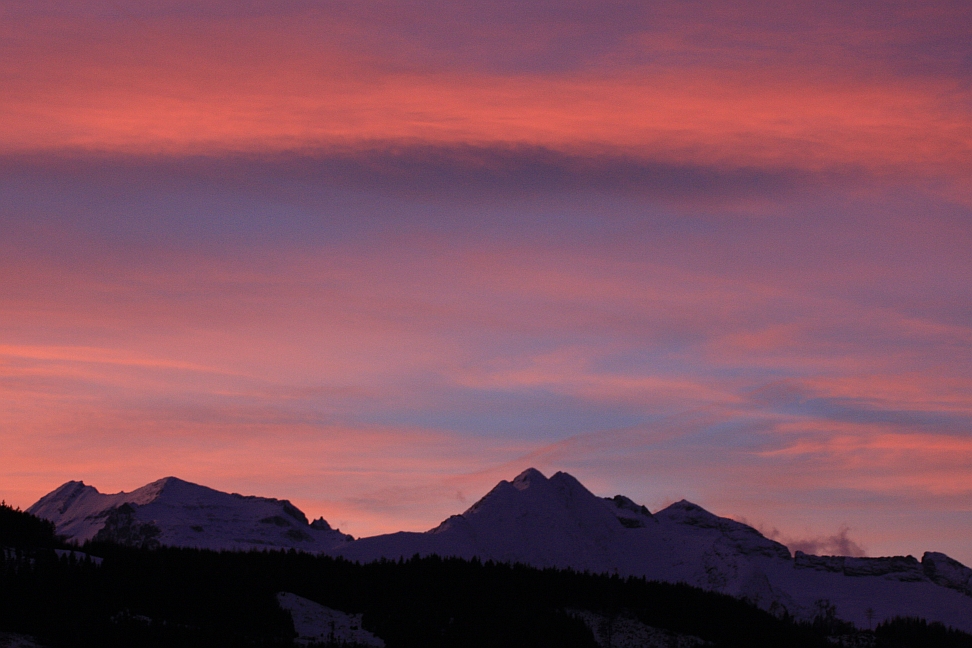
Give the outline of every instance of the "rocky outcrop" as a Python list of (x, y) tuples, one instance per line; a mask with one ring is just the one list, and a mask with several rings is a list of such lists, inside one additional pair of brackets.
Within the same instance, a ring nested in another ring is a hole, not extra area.
[(963, 593), (972, 597), (972, 569), (942, 553), (932, 552), (926, 552), (922, 559), (922, 567), (925, 575), (934, 583)]
[(797, 551), (793, 561), (796, 568), (839, 573), (850, 577), (867, 576), (879, 576), (891, 580), (910, 582), (919, 582), (927, 579), (921, 563), (912, 556), (874, 557), (816, 556)]

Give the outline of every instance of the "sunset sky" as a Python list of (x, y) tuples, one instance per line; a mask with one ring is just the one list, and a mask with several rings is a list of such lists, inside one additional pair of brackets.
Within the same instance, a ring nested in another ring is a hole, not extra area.
[(570, 472), (600, 496), (623, 493), (654, 510), (682, 498), (750, 524), (787, 545), (820, 553), (915, 554), (935, 549), (972, 564), (972, 2), (539, 0), (372, 1), (0, 0), (0, 497), (22, 508), (71, 478), (113, 493), (171, 475), (223, 490), (284, 498), (354, 535), (429, 528), (527, 467)]

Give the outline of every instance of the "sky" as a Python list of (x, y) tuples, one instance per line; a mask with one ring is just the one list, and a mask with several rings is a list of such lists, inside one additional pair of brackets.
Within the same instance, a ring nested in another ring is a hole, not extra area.
[(131, 490), (168, 474), (227, 491), (284, 498), (356, 536), (430, 528), (527, 467), (572, 473), (598, 495), (624, 494), (654, 510), (684, 498), (749, 524), (792, 547), (818, 553), (889, 555), (942, 551), (972, 566), (972, 7), (967, 1), (859, 2), (663, 1), (226, 1), (0, 0), (0, 496), (23, 508), (67, 480), (82, 480), (104, 492)]

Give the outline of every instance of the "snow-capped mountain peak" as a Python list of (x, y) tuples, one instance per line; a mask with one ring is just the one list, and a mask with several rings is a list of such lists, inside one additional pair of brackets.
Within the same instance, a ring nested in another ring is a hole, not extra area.
[(758, 554), (788, 560), (792, 557), (788, 548), (784, 545), (769, 539), (750, 526), (734, 520), (717, 516), (697, 505), (686, 500), (681, 500), (656, 513), (654, 517), (663, 522), (698, 529), (700, 534), (706, 534), (713, 539), (718, 538), (734, 547), (738, 552), (745, 554)]
[[(360, 561), (434, 554), (525, 563), (540, 567), (554, 566), (679, 582), (747, 598), (766, 608), (810, 619), (817, 610), (817, 602), (824, 598), (836, 605), (838, 616), (863, 625), (872, 611), (875, 619), (899, 615), (916, 615), (972, 630), (972, 597), (959, 593), (972, 585), (972, 570), (942, 555), (928, 554), (922, 564), (906, 557), (879, 559), (833, 558), (799, 555), (795, 560), (785, 546), (768, 538), (746, 524), (714, 514), (685, 499), (654, 513), (623, 495), (599, 499), (570, 474), (560, 472), (548, 478), (535, 469), (528, 469), (510, 481), (501, 481), (463, 514), (452, 516), (427, 533), (398, 533), (361, 539), (336, 549), (337, 554)], [(935, 574), (926, 578), (922, 570)]]
[(919, 616), (972, 632), (972, 570), (943, 554), (928, 552), (920, 562), (911, 556), (864, 558), (795, 554), (742, 522), (716, 515), (689, 501), (680, 501), (654, 513), (622, 494), (609, 498), (597, 497), (572, 476), (561, 471), (548, 478), (532, 467), (509, 481), (501, 481), (470, 508), (424, 533), (403, 532), (354, 540), (332, 528), (322, 517), (312, 523), (289, 501), (224, 493), (169, 476), (128, 493), (103, 494), (81, 482), (67, 482), (27, 510), (55, 522), (58, 532), (80, 542), (97, 539), (149, 546), (162, 544), (220, 549), (291, 548), (366, 561), (432, 554), (523, 563), (539, 567), (561, 567), (688, 584), (748, 599), (769, 610), (811, 619), (822, 599), (834, 604), (838, 617), (860, 624), (896, 616)]
[[(94, 487), (85, 485), (82, 481), (69, 481), (59, 487), (41, 499), (31, 507), (31, 511), (43, 509), (45, 511), (52, 507), (56, 508), (59, 513), (64, 513), (71, 504), (79, 498), (93, 493), (97, 495), (98, 491)], [(46, 517), (44, 514), (40, 517)]]
[(451, 517), (427, 533), (400, 533), (363, 539), (337, 550), (340, 554), (354, 560), (370, 560), (382, 557), (408, 557), (415, 554), (472, 557), (544, 566), (571, 567), (596, 571), (615, 571), (613, 549), (617, 535), (624, 532), (625, 528), (607, 504), (566, 473), (558, 473), (548, 478), (532, 467), (510, 481), (503, 480), (462, 514)]
[(142, 546), (171, 545), (218, 549), (295, 548), (320, 552), (352, 539), (332, 529), (322, 518), (311, 525), (303, 513), (286, 500), (225, 493), (173, 477), (166, 477), (130, 492), (103, 494), (96, 489), (81, 482), (68, 482), (34, 504), (27, 511), (54, 522), (58, 533), (78, 543), (90, 540), (104, 540)]
[(534, 468), (528, 468), (514, 478), (511, 483), (513, 487), (521, 491), (529, 488), (534, 484), (546, 484), (548, 480), (544, 475)]

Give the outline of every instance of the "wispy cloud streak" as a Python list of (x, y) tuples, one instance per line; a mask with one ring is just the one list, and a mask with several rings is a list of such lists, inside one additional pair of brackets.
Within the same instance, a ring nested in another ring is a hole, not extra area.
[(168, 472), (223, 488), (286, 497), (354, 533), (427, 528), (527, 465), (571, 470), (603, 495), (625, 492), (655, 509), (682, 497), (766, 527), (806, 549), (880, 553), (942, 549), (968, 562), (972, 422), (972, 271), (969, 6), (967, 2), (851, 3), (515, 2), (165, 2), (127, 6), (93, 1), (30, 2), (0, 1), (0, 474), (6, 500), (25, 505), (65, 479), (83, 478), (107, 489), (132, 488)]

